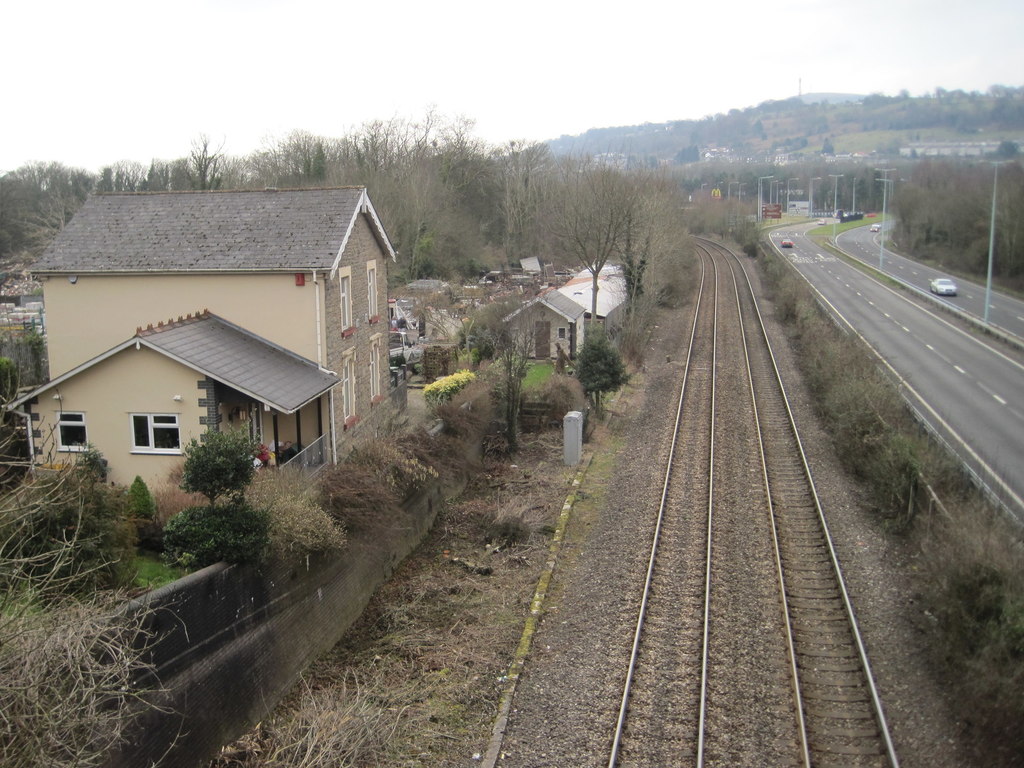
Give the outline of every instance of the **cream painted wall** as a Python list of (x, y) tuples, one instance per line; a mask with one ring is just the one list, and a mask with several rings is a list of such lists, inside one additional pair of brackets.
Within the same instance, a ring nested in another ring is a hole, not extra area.
[[(138, 474), (152, 487), (164, 481), (171, 469), (183, 462), (180, 455), (132, 454), (132, 431), (130, 413), (178, 414), (182, 446), (207, 429), (200, 421), (207, 411), (197, 403), (204, 393), (196, 387), (201, 375), (149, 349), (130, 347), (84, 371), (57, 387), (43, 392), (31, 411), (40, 414), (40, 420), (33, 425), (43, 436), (35, 440), (43, 455), (36, 458), (41, 463), (61, 462), (74, 457), (74, 453), (56, 452), (57, 440), (54, 430), (59, 414), (58, 402), (64, 411), (85, 413), (87, 440), (100, 451), (109, 463), (110, 481), (129, 485)], [(56, 392), (61, 394), (60, 402), (52, 398)], [(181, 395), (180, 403), (173, 398)]]
[(315, 285), (311, 273), (305, 272), (303, 286), (297, 286), (295, 274), (248, 274), (115, 276), (79, 275), (73, 285), (67, 277), (53, 277), (43, 280), (50, 374), (54, 378), (95, 357), (133, 336), (137, 328), (208, 310), (227, 320), (313, 361), (320, 362), (317, 334), (325, 322), (323, 295), (324, 275), (319, 274)]

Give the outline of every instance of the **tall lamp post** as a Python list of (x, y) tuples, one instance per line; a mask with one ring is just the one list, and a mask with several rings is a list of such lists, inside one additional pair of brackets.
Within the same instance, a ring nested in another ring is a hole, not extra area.
[(887, 174), (896, 169), (874, 169), (883, 174), (883, 178), (878, 180), (883, 183), (883, 211), (882, 209), (883, 220), (880, 229), (880, 246), (879, 269), (883, 269), (884, 253), (884, 243), (887, 224), (886, 218), (887, 198), (888, 185), (892, 182), (887, 178)]
[(829, 177), (834, 179), (834, 193), (833, 216), (834, 220), (833, 225), (833, 243), (835, 242), (837, 233), (838, 216), (837, 213), (837, 204), (838, 200), (837, 196), (838, 190), (838, 179), (843, 177), (843, 174), (834, 175), (829, 173)]
[(800, 180), (797, 178), (791, 178), (786, 180), (786, 211), (787, 215), (789, 214), (790, 200), (790, 181)]
[(763, 220), (762, 207), (763, 209), (762, 188), (762, 181), (774, 178), (772, 174), (768, 176), (758, 178), (758, 197), (757, 222), (759, 223)]
[(813, 182), (816, 180), (821, 180), (821, 177), (812, 177), (809, 182), (809, 216), (813, 217), (814, 213), (813, 196)]
[(988, 255), (987, 275), (984, 308), (984, 323), (987, 325), (989, 321), (989, 310), (991, 298), (991, 290), (993, 266), (995, 238), (995, 223), (997, 192), (999, 162), (994, 162), (994, 177), (992, 203), (990, 225), (990, 233)]

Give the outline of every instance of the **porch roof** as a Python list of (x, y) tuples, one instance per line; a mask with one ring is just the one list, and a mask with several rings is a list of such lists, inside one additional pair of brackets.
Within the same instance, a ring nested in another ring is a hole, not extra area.
[(138, 329), (135, 336), (13, 401), (9, 406), (16, 407), (110, 357), (133, 346), (145, 346), (214, 380), (231, 387), (283, 413), (293, 413), (340, 382), (337, 375), (320, 367), (315, 363), (206, 311), (176, 320)]
[(205, 312), (172, 322), (138, 330), (136, 337), (140, 342), (284, 413), (292, 413), (341, 382), (337, 375), (321, 368), (312, 361), (297, 355), (211, 313)]

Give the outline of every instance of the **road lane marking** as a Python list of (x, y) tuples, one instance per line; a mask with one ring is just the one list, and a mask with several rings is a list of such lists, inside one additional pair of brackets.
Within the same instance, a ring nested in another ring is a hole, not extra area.
[(966, 371), (958, 365), (953, 364), (954, 369), (958, 372), (963, 375), (966, 375)]
[(908, 333), (912, 332), (910, 330), (910, 329), (905, 326), (901, 326), (904, 331)]
[(994, 399), (1001, 405), (1006, 406), (1008, 402), (998, 394), (983, 383), (979, 381), (978, 386), (986, 393), (990, 395)]

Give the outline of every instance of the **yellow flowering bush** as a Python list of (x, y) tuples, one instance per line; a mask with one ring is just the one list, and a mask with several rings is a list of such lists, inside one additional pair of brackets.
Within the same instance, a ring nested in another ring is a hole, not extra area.
[(448, 402), (459, 392), (476, 380), (476, 374), (468, 370), (463, 370), (439, 379), (424, 387), (423, 394), (426, 402), (433, 407)]

